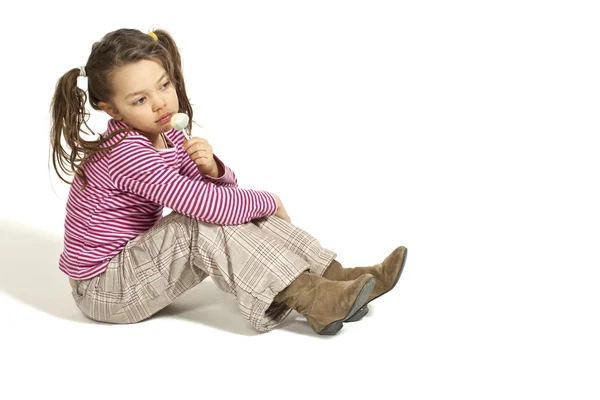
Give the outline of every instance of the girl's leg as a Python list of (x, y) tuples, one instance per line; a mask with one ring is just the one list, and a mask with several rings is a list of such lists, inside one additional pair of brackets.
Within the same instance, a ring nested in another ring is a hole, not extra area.
[(275, 296), (292, 282), (305, 270), (321, 275), (337, 254), (322, 248), (318, 242), (307, 235), (298, 240), (298, 249), (303, 248), (304, 258), (289, 249), (278, 239), (251, 222), (240, 225), (223, 226), (205, 223), (174, 212), (160, 220), (149, 230), (128, 243), (121, 253), (112, 259), (106, 272), (79, 285), (73, 295), (83, 311), (90, 318), (106, 322), (126, 323), (137, 322), (147, 318), (169, 304), (184, 292), (210, 275), (220, 289), (235, 294), (241, 312), (256, 330), (265, 331), (273, 329), (292, 311), (285, 303), (272, 304)]
[(273, 215), (255, 219), (250, 222), (277, 239), (289, 250), (306, 261), (311, 267), (310, 272), (322, 276), (327, 268), (331, 263), (324, 265), (322, 261), (325, 254), (328, 260), (333, 253), (333, 260), (337, 254), (322, 247), (318, 240), (302, 229), (278, 217)]
[[(223, 290), (235, 294), (237, 302), (243, 315), (248, 319), (254, 328), (260, 331), (268, 331), (279, 325), (292, 310), (286, 303), (274, 303), (274, 297), (288, 286), (305, 271), (321, 275), (336, 256), (335, 252), (325, 249), (313, 238), (299, 229), (295, 230), (297, 241), (290, 239), (298, 251), (291, 251), (284, 241), (251, 222), (239, 225), (211, 225), (191, 219), (183, 220), (191, 225), (191, 236), (190, 241), (194, 258), (194, 265), (208, 273), (218, 286)], [(218, 229), (206, 229), (207, 225)]]

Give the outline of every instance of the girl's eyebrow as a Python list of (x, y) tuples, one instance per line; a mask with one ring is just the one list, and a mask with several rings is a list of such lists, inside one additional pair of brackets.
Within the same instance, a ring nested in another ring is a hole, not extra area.
[[(139, 91), (127, 95), (125, 98), (128, 98), (135, 95), (143, 93), (143, 91)], [(157, 84), (164, 79), (167, 75), (166, 71), (159, 79), (157, 82)]]

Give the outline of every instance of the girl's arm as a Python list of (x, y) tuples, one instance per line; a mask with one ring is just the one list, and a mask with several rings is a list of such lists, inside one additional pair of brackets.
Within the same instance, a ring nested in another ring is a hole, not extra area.
[(277, 212), (277, 202), (270, 192), (217, 185), (204, 179), (200, 180), (193, 180), (169, 166), (146, 138), (136, 133), (131, 133), (106, 156), (109, 175), (117, 188), (124, 191), (131, 192), (180, 213), (208, 223), (223, 225), (235, 225), (245, 223), (259, 217), (273, 215)]

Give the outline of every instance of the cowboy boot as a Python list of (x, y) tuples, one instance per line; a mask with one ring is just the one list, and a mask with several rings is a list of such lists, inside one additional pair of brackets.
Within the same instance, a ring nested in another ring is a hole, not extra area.
[(300, 275), (287, 287), (275, 296), (274, 302), (283, 303), (305, 316), (308, 323), (315, 332), (322, 335), (335, 335), (343, 326), (343, 322), (354, 314), (365, 304), (375, 285), (375, 280), (371, 275), (367, 274), (362, 275), (353, 280), (343, 281), (331, 281), (318, 275), (305, 272)]
[(365, 267), (343, 268), (340, 263), (335, 260), (328, 266), (323, 275), (326, 279), (342, 281), (352, 280), (363, 274), (370, 274), (374, 276), (376, 280), (375, 287), (368, 299), (364, 307), (358, 310), (359, 311), (344, 322), (354, 322), (359, 320), (368, 313), (368, 303), (391, 290), (395, 286), (399, 279), (405, 264), (407, 252), (406, 247), (400, 246), (393, 251), (383, 262), (370, 267)]

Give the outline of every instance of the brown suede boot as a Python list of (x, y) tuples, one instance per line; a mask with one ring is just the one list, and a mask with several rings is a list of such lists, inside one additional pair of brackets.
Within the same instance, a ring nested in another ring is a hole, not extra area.
[[(322, 276), (331, 280), (346, 281), (353, 280), (363, 274), (370, 274), (374, 276), (376, 280), (375, 287), (368, 299), (367, 303), (390, 291), (397, 283), (402, 272), (406, 260), (407, 250), (405, 246), (400, 246), (393, 251), (383, 262), (370, 267), (343, 268), (340, 263), (335, 260), (330, 264)], [(366, 304), (354, 315), (344, 322), (356, 322), (369, 312)]]
[(274, 298), (275, 302), (283, 303), (305, 316), (309, 324), (316, 333), (323, 335), (335, 335), (343, 326), (343, 321), (352, 316), (365, 304), (375, 285), (375, 279), (369, 274), (362, 275), (353, 280), (343, 281), (331, 281), (318, 275), (309, 273), (305, 271)]

